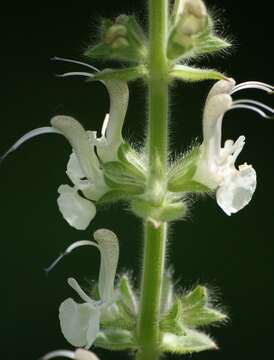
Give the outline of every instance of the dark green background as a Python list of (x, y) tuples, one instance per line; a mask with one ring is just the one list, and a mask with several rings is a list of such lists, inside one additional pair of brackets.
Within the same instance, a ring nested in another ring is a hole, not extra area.
[[(66, 277), (74, 276), (84, 284), (83, 279), (96, 279), (100, 259), (95, 249), (81, 249), (66, 259), (46, 278), (42, 269), (73, 241), (90, 238), (93, 230), (105, 226), (116, 232), (120, 239), (121, 251), (119, 270), (131, 269), (138, 284), (142, 245), (142, 223), (129, 213), (124, 206), (115, 206), (99, 212), (89, 229), (84, 232), (75, 231), (65, 223), (56, 207), (57, 186), (68, 181), (64, 172), (70, 149), (69, 145), (59, 136), (48, 135), (31, 140), (2, 164), (0, 169), (1, 215), (1, 322), (1, 359), (36, 359), (48, 351), (60, 348), (70, 348), (60, 333), (58, 318), (58, 305), (73, 293), (66, 283)], [(273, 207), (274, 191), (274, 121), (262, 119), (252, 112), (236, 111), (227, 115), (224, 124), (224, 137), (234, 139), (243, 134), (247, 136), (247, 143), (239, 161), (252, 163), (258, 173), (258, 187), (250, 206), (229, 218), (218, 207), (213, 199), (208, 198), (193, 204), (189, 218), (172, 226), (167, 262), (174, 265), (178, 285), (189, 287), (200, 280), (214, 289), (232, 317), (228, 326), (209, 330), (218, 341), (221, 351), (193, 355), (191, 359), (268, 359), (273, 357), (273, 255), (274, 243), (272, 234), (274, 215)], [(123, 12), (136, 14), (145, 23), (147, 18), (144, 1), (97, 1), (75, 2), (69, 5), (42, 3), (33, 6), (26, 2), (20, 7), (11, 3), (8, 9), (1, 9), (1, 60), (1, 112), (0, 153), (4, 152), (19, 136), (36, 127), (47, 126), (52, 115), (63, 113), (74, 116), (90, 129), (99, 129), (108, 108), (108, 97), (102, 84), (88, 84), (79, 79), (56, 79), (53, 74), (79, 67), (51, 63), (49, 59), (54, 55), (79, 59), (83, 50), (95, 36), (99, 16), (113, 16)], [(273, 81), (273, 22), (270, 2), (260, 2), (252, 5), (250, 1), (222, 1), (217, 17), (224, 20), (222, 28), (233, 37), (235, 46), (232, 56), (205, 59), (202, 63), (225, 71), (239, 82), (248, 80)], [(207, 83), (190, 85), (176, 84), (172, 90), (171, 111), (172, 115), (171, 144), (174, 151), (180, 152), (196, 137), (201, 135), (201, 113), (206, 94), (211, 84)], [(131, 95), (125, 130), (126, 137), (142, 142), (145, 125), (145, 90), (141, 83), (131, 85)], [(270, 104), (274, 102), (269, 96), (252, 91), (242, 95), (264, 100)], [(124, 354), (107, 353), (97, 350), (102, 359), (127, 359)], [(207, 1), (212, 6), (219, 6), (218, 1)], [(94, 63), (102, 67), (107, 64)]]

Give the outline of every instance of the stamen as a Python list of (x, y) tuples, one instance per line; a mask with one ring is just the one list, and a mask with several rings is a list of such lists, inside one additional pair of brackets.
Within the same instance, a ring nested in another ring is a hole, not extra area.
[(56, 350), (58, 351), (53, 351), (47, 354), (41, 358), (39, 359), (42, 360), (49, 360), (53, 358), (60, 357), (64, 357), (72, 359), (75, 359), (75, 353), (71, 351), (65, 350)]
[(232, 153), (230, 160), (230, 163), (234, 164), (236, 160), (241, 152), (245, 144), (245, 136), (240, 136), (233, 145), (232, 147), (233, 151), (233, 155)]
[(239, 91), (247, 89), (256, 89), (265, 91), (269, 93), (273, 93), (274, 87), (274, 86), (265, 83), (254, 81), (250, 81), (242, 83), (241, 83), (235, 86), (232, 92), (231, 91), (231, 95)]
[(73, 278), (68, 278), (68, 284), (76, 291), (83, 301), (84, 301), (88, 303), (95, 304), (99, 302), (97, 302), (92, 300), (81, 288), (77, 281)]
[(86, 245), (93, 246), (99, 248), (97, 243), (87, 240), (83, 240), (75, 242), (72, 244), (62, 253), (46, 268), (44, 269), (47, 275), (63, 258), (64, 257), (69, 254), (74, 250), (79, 247), (84, 246), (88, 246)]
[(93, 77), (95, 76), (91, 73), (85, 72), (70, 72), (66, 73), (60, 74), (55, 75), (58, 77), (62, 77), (77, 76), (82, 76), (87, 77), (91, 78), (89, 77)]
[(62, 134), (60, 131), (52, 127), (42, 127), (33, 130), (27, 133), (17, 140), (15, 144), (11, 146), (11, 148), (1, 157), (0, 158), (0, 163), (12, 152), (16, 150), (24, 143), (32, 138), (37, 136), (40, 135), (50, 133)]
[(234, 105), (228, 110), (237, 109), (248, 109), (253, 111), (257, 113), (263, 117), (268, 119), (272, 119), (274, 117), (269, 116), (263, 111), (254, 106), (242, 104), (238, 104), (240, 105)]
[(71, 59), (64, 58), (58, 57), (54, 57), (50, 60), (55, 61), (59, 61), (72, 63), (82, 65), (86, 67), (90, 68), (97, 72), (100, 72), (98, 71), (100, 70), (95, 67), (89, 64), (79, 61), (78, 61)]
[(255, 105), (259, 107), (261, 107), (266, 110), (267, 110), (273, 114), (274, 114), (274, 109), (273, 109), (270, 107), (266, 105), (265, 104), (258, 101), (247, 99), (240, 99), (242, 100), (237, 100), (232, 103), (235, 104), (251, 104)]
[(106, 136), (106, 132), (109, 122), (109, 114), (106, 114), (105, 119), (104, 119), (101, 131), (101, 136), (104, 138)]

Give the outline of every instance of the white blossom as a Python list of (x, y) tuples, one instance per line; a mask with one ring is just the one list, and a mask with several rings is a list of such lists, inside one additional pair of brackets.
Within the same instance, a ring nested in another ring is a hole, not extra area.
[(100, 330), (100, 319), (104, 314), (112, 305), (115, 299), (114, 287), (114, 283), (119, 254), (119, 249), (118, 240), (115, 234), (109, 230), (105, 229), (99, 229), (94, 234), (94, 238), (96, 242), (88, 241), (82, 241), (75, 244), (69, 251), (70, 252), (78, 246), (87, 245), (95, 246), (99, 249), (101, 256), (101, 261), (98, 284), (98, 288), (100, 300), (94, 300), (87, 295), (81, 288), (75, 279), (71, 278), (68, 279), (68, 284), (78, 293), (79, 297), (83, 300), (83, 304), (78, 304), (71, 298), (66, 299), (60, 306), (59, 311), (59, 316), (62, 332), (67, 341), (76, 347), (81, 347), (90, 348), (97, 336)]
[[(102, 126), (101, 135), (97, 136), (97, 131), (86, 131), (78, 121), (71, 117), (62, 115), (56, 116), (51, 120), (51, 127), (46, 127), (38, 128), (29, 132), (20, 138), (4, 155), (0, 160), (2, 160), (25, 142), (36, 136), (49, 133), (55, 133), (65, 136), (69, 142), (73, 150), (68, 162), (66, 172), (73, 184), (73, 187), (66, 185), (61, 185), (58, 189), (59, 196), (57, 201), (59, 209), (65, 219), (69, 224), (77, 229), (82, 230), (86, 229), (90, 222), (94, 217), (96, 213), (96, 208), (94, 203), (98, 200), (109, 190), (105, 183), (101, 163), (117, 160), (117, 156), (118, 150), (123, 141), (122, 133), (122, 129), (127, 109), (129, 93), (127, 84), (123, 81), (117, 80), (109, 80), (104, 82), (110, 97), (110, 112), (106, 115)], [(76, 73), (67, 73), (63, 76), (75, 75)], [(85, 76), (93, 77), (93, 75), (85, 72)], [(89, 67), (93, 68), (91, 65), (83, 64)], [(71, 60), (63, 59), (66, 61), (75, 62)], [(77, 73), (79, 75), (83, 75), (83, 73)]]
[(204, 111), (203, 120), (203, 142), (201, 146), (201, 152), (196, 171), (194, 176), (194, 180), (203, 184), (212, 190), (216, 190), (216, 195), (217, 203), (228, 216), (240, 210), (249, 203), (256, 188), (256, 173), (252, 166), (245, 163), (237, 167), (235, 163), (245, 144), (245, 136), (240, 136), (235, 142), (227, 139), (222, 147), (222, 123), (224, 114), (229, 110), (239, 108), (245, 108), (253, 110), (257, 112), (264, 117), (268, 117), (266, 111), (273, 113), (272, 109), (265, 105), (256, 101), (250, 100), (233, 100), (231, 95), (240, 90), (252, 88), (260, 89), (269, 92), (273, 90), (271, 86), (258, 82), (249, 82), (240, 84), (236, 86), (233, 79), (219, 80), (212, 88), (207, 98)]

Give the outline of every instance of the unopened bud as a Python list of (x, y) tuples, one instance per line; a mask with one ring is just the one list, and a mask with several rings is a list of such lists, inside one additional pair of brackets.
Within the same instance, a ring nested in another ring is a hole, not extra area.
[(118, 39), (121, 38), (123, 39), (127, 34), (127, 30), (125, 26), (117, 24), (115, 24), (108, 29), (104, 35), (104, 40), (106, 44), (110, 45)]
[(206, 24), (207, 14), (207, 10), (204, 4), (201, 0), (186, 0), (184, 5), (182, 14), (179, 16), (177, 26), (177, 36), (175, 40), (177, 40), (179, 44), (184, 39), (180, 39), (180, 37), (196, 35), (203, 31)]
[(142, 29), (133, 16), (119, 15), (114, 21), (106, 19), (102, 22), (101, 33), (101, 42), (94, 46), (87, 49), (85, 54), (89, 57), (93, 58), (108, 59), (113, 59), (143, 63), (146, 59), (147, 56), (146, 39)]

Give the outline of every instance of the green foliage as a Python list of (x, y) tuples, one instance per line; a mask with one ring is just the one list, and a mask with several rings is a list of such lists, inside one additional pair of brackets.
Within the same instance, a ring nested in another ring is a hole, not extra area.
[[(196, 329), (199, 327), (225, 321), (228, 317), (219, 310), (214, 308), (210, 300), (207, 289), (203, 286), (199, 285), (192, 290), (181, 295), (175, 293), (171, 269), (164, 274), (162, 293), (162, 301), (160, 315), (160, 336), (159, 351), (163, 352), (181, 354), (189, 354), (206, 350), (217, 349), (215, 342), (206, 334)], [(138, 350), (137, 323), (140, 309), (138, 296), (131, 283), (131, 278), (126, 274), (122, 274), (116, 288), (116, 295), (114, 303), (104, 311), (101, 321), (101, 329), (96, 339), (95, 346), (101, 347), (105, 349), (116, 350)]]
[(208, 335), (194, 329), (198, 327), (222, 322), (226, 320), (227, 316), (218, 309), (214, 309), (209, 300), (207, 289), (202, 286), (197, 286), (195, 289), (187, 293), (183, 296), (178, 296), (174, 302), (171, 308), (163, 317), (160, 323), (160, 327), (163, 332), (161, 348), (166, 352), (182, 354), (187, 354), (212, 349), (218, 349), (215, 343)]
[(181, 80), (187, 82), (194, 82), (206, 80), (218, 80), (226, 78), (223, 74), (215, 70), (209, 69), (204, 69), (192, 67), (184, 65), (174, 65), (171, 70), (170, 73), (170, 78), (172, 79), (176, 79)]
[(133, 212), (138, 216), (145, 219), (149, 219), (156, 222), (156, 223), (161, 222), (168, 222), (172, 221), (177, 220), (184, 217), (186, 213), (187, 209), (186, 205), (183, 201), (167, 202), (164, 201), (161, 206), (155, 206), (145, 199), (145, 194), (142, 198), (136, 199), (131, 202), (131, 207)]
[(200, 154), (200, 148), (197, 146), (195, 146), (175, 162), (170, 169), (168, 175), (168, 187), (169, 191), (176, 192), (209, 192), (210, 190), (205, 186), (193, 180), (193, 177), (196, 171), (197, 166), (197, 162), (199, 158)]
[(130, 67), (119, 69), (105, 69), (99, 72), (95, 73), (92, 77), (88, 79), (88, 81), (105, 80), (118, 80), (125, 81), (127, 82), (136, 80), (140, 78), (145, 78), (148, 76), (147, 73), (147, 67), (144, 65), (137, 65), (139, 66)]
[(186, 335), (186, 330), (184, 325), (182, 321), (181, 320), (182, 306), (181, 302), (178, 298), (174, 303), (170, 310), (166, 315), (162, 321), (160, 323), (160, 328), (163, 332), (175, 334), (175, 335), (180, 336)]
[(204, 19), (200, 18), (196, 18), (196, 24), (194, 19), (192, 24), (193, 30), (189, 32), (189, 24), (185, 25), (189, 20), (186, 15), (182, 15), (172, 29), (169, 37), (167, 55), (170, 60), (177, 62), (182, 60), (216, 52), (227, 48), (231, 46), (229, 42), (219, 37), (215, 34), (213, 21), (209, 15), (204, 16)]
[(215, 343), (210, 337), (203, 333), (193, 330), (188, 330), (186, 335), (180, 336), (170, 333), (164, 333), (161, 346), (162, 351), (165, 352), (179, 354), (183, 355), (184, 354), (189, 354), (206, 350), (217, 349), (217, 347)]
[(196, 327), (208, 325), (215, 323), (220, 322), (227, 320), (227, 315), (218, 310), (213, 308), (210, 304), (208, 293), (207, 289), (202, 286), (197, 286), (194, 290), (188, 293), (181, 298), (182, 310), (182, 320), (185, 325), (191, 327)]
[(109, 350), (119, 350), (117, 351), (126, 350), (132, 350), (137, 349), (137, 344), (135, 338), (134, 333), (128, 330), (121, 329), (117, 328), (110, 328), (99, 332), (95, 342), (95, 346), (101, 347), (101, 348)]

